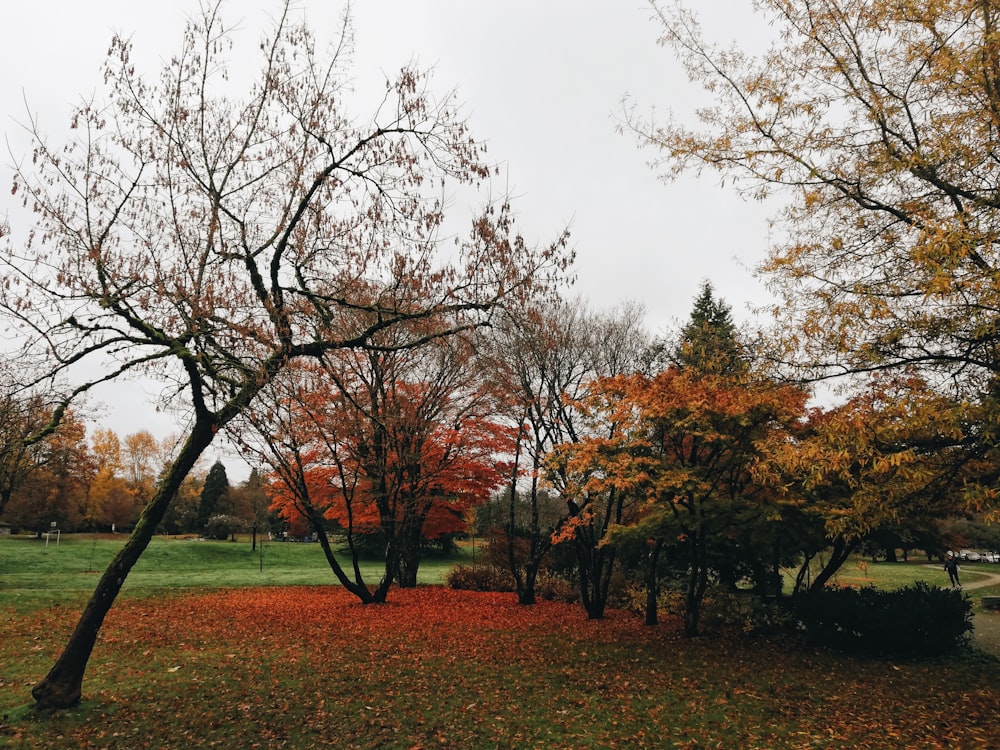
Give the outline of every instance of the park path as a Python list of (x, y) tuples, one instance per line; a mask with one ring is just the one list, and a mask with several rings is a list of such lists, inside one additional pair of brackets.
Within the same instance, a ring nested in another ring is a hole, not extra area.
[[(1000, 585), (1000, 573), (988, 572), (978, 568), (974, 571), (977, 577), (976, 579), (968, 582), (963, 582), (961, 588), (964, 590), (982, 588), (996, 585)], [(924, 567), (942, 570), (942, 566), (934, 564), (929, 564)], [(960, 578), (965, 578), (965, 572), (960, 570)]]
[[(973, 642), (975, 647), (986, 653), (1000, 657), (1000, 612), (984, 611), (980, 608), (975, 608), (973, 616)], [(962, 590), (977, 589), (996, 585), (1000, 585), (1000, 573), (988, 572), (978, 568), (975, 571), (976, 579), (962, 583)], [(928, 565), (925, 567), (941, 569), (940, 565)], [(965, 577), (962, 571), (959, 578)]]

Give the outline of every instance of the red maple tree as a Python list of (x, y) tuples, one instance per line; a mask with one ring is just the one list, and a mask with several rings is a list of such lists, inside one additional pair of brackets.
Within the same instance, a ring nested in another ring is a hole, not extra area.
[[(331, 519), (343, 530), (356, 560), (356, 541), (364, 535), (378, 535), (385, 551), (385, 573), (373, 598), (381, 601), (393, 579), (403, 586), (415, 586), (421, 542), (465, 530), (469, 508), (486, 501), (503, 482), (508, 468), (503, 456), (512, 452), (513, 430), (493, 419), (485, 389), (475, 384), (467, 362), (471, 352), (467, 342), (435, 342), (424, 352), (372, 352), (339, 358), (339, 364), (312, 379), (295, 398), (297, 417), (289, 429), (295, 445), (295, 470), (274, 473), (271, 484), (273, 506), (287, 521), (306, 516), (318, 534)], [(404, 375), (423, 374), (423, 379), (406, 379)]]

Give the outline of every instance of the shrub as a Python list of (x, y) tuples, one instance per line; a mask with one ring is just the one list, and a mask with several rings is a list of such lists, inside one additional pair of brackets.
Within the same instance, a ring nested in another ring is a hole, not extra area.
[(574, 583), (556, 575), (545, 573), (538, 575), (535, 584), (535, 591), (538, 598), (548, 601), (554, 601), (572, 604), (578, 603), (580, 599), (579, 587)]
[[(645, 617), (647, 593), (645, 585), (637, 582), (630, 582), (624, 587), (622, 608), (641, 617)], [(674, 616), (679, 616), (683, 614), (683, 593), (673, 588), (662, 586), (657, 595), (657, 607), (658, 613)]]
[(235, 540), (235, 534), (250, 529), (250, 523), (242, 518), (230, 515), (214, 515), (209, 518), (204, 530), (204, 536), (209, 539), (224, 540), (231, 537)]
[(480, 564), (468, 566), (462, 565), (453, 567), (449, 572), (446, 578), (446, 583), (449, 588), (476, 591), (509, 592), (515, 590), (515, 582), (510, 572), (497, 566)]
[(827, 589), (798, 596), (793, 600), (793, 612), (798, 623), (811, 642), (854, 652), (890, 656), (931, 656), (955, 650), (968, 642), (972, 629), (972, 604), (970, 599), (957, 590), (932, 587), (922, 581), (910, 586), (894, 591), (881, 591), (872, 587)]
[(730, 628), (737, 628), (747, 635), (770, 634), (785, 631), (795, 627), (796, 622), (780, 598), (764, 597), (749, 591), (730, 591), (718, 589), (709, 591), (702, 605), (702, 622), (708, 626), (720, 626)]
[[(748, 635), (771, 633), (785, 631), (794, 626), (791, 616), (780, 600), (761, 597), (748, 591), (729, 591), (718, 587), (709, 589), (702, 603), (701, 625), (710, 628), (736, 628)], [(675, 586), (661, 588), (657, 598), (658, 614), (682, 618), (685, 610), (685, 598), (684, 591)], [(640, 616), (645, 617), (646, 599), (646, 590), (644, 585), (632, 582), (626, 588), (627, 599), (624, 608)]]

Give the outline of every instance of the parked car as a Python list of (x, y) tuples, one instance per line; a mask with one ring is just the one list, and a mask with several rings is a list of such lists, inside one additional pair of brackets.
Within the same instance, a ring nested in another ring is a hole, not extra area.
[(971, 562), (977, 562), (981, 560), (981, 556), (978, 552), (971, 550), (963, 549), (965, 550), (961, 550), (959, 556), (961, 560)]
[(994, 552), (986, 552), (981, 555), (981, 561), (989, 563), (1000, 563), (1000, 553)]

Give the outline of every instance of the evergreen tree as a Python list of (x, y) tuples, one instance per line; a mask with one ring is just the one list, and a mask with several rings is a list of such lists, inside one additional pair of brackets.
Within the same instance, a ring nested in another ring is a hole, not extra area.
[(680, 368), (693, 368), (704, 373), (736, 374), (748, 368), (745, 353), (741, 344), (736, 326), (732, 319), (730, 307), (722, 300), (715, 297), (713, 287), (709, 281), (704, 281), (688, 321), (682, 328), (672, 356)]
[(226, 512), (230, 485), (227, 476), (225, 467), (218, 459), (212, 466), (207, 476), (201, 493), (196, 524), (196, 530), (202, 530), (213, 515)]

